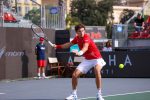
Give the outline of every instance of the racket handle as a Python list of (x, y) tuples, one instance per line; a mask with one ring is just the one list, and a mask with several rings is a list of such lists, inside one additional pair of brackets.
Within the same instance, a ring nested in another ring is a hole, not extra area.
[(49, 41), (48, 42), (53, 48), (54, 46), (54, 44)]

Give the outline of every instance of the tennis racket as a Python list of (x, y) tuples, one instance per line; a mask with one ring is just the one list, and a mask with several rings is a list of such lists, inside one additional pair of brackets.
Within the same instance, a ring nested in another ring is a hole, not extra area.
[(33, 24), (32, 23), (31, 28), (32, 30), (35, 35), (40, 38), (40, 37), (44, 38), (45, 41), (49, 43), (53, 48), (54, 46), (54, 44), (50, 41), (48, 39), (42, 28), (40, 26)]

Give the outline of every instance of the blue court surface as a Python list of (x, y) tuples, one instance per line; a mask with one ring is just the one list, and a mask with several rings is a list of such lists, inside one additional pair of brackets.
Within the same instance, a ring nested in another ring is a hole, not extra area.
[[(48, 100), (64, 100), (71, 92), (71, 78), (54, 78), (37, 80), (33, 78), (30, 78), (26, 79), (8, 80), (4, 80), (0, 81), (0, 100), (7, 100), (16, 99), (21, 100), (19, 99), (29, 100), (33, 99), (36, 100), (36, 99), (41, 100), (47, 99)], [(150, 100), (150, 78), (103, 78), (102, 81), (102, 87), (103, 85), (102, 92), (105, 100)], [(81, 78), (79, 79), (78, 88), (78, 96), (80, 100), (95, 100), (95, 98), (97, 90), (95, 84), (95, 78)]]

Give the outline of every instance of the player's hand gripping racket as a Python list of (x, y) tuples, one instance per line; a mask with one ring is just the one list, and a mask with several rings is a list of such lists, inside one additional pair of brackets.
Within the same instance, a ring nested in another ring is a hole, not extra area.
[(47, 37), (46, 36), (46, 35), (41, 27), (37, 25), (33, 24), (32, 23), (31, 28), (32, 30), (35, 35), (40, 38), (41, 37), (43, 37), (45, 41), (49, 43), (53, 48), (54, 46), (53, 42), (52, 44), (51, 41), (49, 41)]

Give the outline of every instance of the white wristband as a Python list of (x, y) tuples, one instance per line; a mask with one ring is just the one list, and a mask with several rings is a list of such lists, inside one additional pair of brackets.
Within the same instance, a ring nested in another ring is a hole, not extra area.
[(83, 55), (83, 51), (80, 51), (78, 52), (79, 56)]
[(53, 48), (54, 46), (54, 44), (49, 41), (48, 42)]

